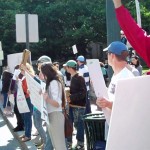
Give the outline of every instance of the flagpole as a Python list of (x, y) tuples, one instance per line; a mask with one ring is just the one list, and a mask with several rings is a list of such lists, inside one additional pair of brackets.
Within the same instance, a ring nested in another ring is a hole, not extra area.
[(142, 26), (141, 23), (141, 17), (140, 8), (139, 1), (137, 0), (135, 0), (136, 8), (137, 20), (137, 24), (141, 27)]

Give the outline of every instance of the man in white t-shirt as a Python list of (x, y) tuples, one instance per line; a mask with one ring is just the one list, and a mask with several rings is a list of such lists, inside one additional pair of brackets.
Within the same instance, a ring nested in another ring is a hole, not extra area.
[(106, 48), (103, 50), (108, 52), (108, 63), (112, 68), (114, 72), (114, 73), (109, 86), (108, 89), (108, 95), (109, 99), (103, 98), (97, 98), (97, 100), (96, 102), (99, 107), (103, 108), (107, 108), (112, 109), (113, 103), (113, 102), (115, 99), (115, 93), (116, 85), (118, 81), (118, 80), (126, 78), (130, 78), (134, 77), (133, 73), (127, 68), (127, 63), (126, 59), (128, 55), (128, 51), (126, 45), (123, 43), (119, 41), (114, 41), (116, 42), (113, 42)]

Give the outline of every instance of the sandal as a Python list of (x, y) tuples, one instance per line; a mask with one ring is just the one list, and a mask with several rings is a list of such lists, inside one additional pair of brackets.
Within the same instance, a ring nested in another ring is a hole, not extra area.
[(21, 139), (22, 142), (26, 142), (31, 140), (31, 138), (25, 136), (25, 137)]

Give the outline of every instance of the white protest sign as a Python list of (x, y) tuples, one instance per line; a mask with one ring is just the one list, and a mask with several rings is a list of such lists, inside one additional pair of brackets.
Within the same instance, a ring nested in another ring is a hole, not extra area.
[(74, 45), (72, 46), (73, 52), (74, 54), (78, 53), (76, 45)]
[(15, 69), (13, 76), (13, 80), (17, 80), (18, 77), (21, 72), (21, 70), (19, 69)]
[(22, 84), (21, 81), (18, 81), (18, 85), (17, 96), (17, 106), (20, 113), (23, 113), (30, 112), (28, 105), (26, 101), (26, 99), (22, 88)]
[(31, 103), (41, 112), (42, 97), (42, 95), (40, 93), (41, 89), (41, 85), (35, 80), (27, 73), (25, 73), (27, 83), (29, 91), (30, 91), (30, 95)]
[(138, 77), (131, 79), (127, 79), (119, 80), (116, 87), (115, 98), (112, 111), (109, 132), (107, 142), (106, 150), (150, 150), (150, 141), (149, 143), (150, 136), (149, 132), (150, 128), (150, 116), (149, 118), (150, 110), (150, 92), (149, 88), (150, 82), (150, 76), (140, 76), (142, 77)]
[[(101, 68), (100, 67), (99, 60), (97, 59), (88, 59), (86, 60), (90, 76), (93, 86), (95, 93), (97, 97), (101, 98), (103, 97), (108, 98), (107, 89), (107, 87), (106, 87), (102, 72)], [(105, 115), (106, 121), (109, 123), (110, 118), (111, 110), (107, 108), (106, 108), (104, 109), (103, 110), (103, 111)]]
[[(42, 99), (43, 104), (42, 102), (41, 109), (41, 118), (46, 121), (47, 124), (49, 124), (49, 120), (47, 110), (47, 105), (45, 100), (43, 100)], [(46, 92), (45, 91), (46, 84), (43, 82), (41, 82), (42, 93)], [(42, 98), (43, 99), (43, 95)]]
[(14, 71), (15, 66), (21, 64), (22, 58), (23, 53), (13, 53), (15, 54), (11, 54), (7, 55), (7, 62), (9, 69), (9, 70), (12, 74)]

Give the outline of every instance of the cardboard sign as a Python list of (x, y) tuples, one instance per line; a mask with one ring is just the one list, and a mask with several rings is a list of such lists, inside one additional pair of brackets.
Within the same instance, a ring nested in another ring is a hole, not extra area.
[(113, 104), (112, 114), (111, 118), (110, 125), (107, 142), (106, 150), (150, 150), (150, 141), (149, 143), (150, 136), (149, 132), (150, 126), (150, 116), (149, 118), (150, 110), (150, 92), (149, 88), (150, 82), (150, 76), (140, 76), (142, 77), (138, 77), (131, 79), (129, 79), (119, 80), (116, 87), (115, 100)]
[[(107, 87), (106, 87), (102, 72), (101, 68), (100, 67), (99, 60), (97, 59), (87, 59), (87, 64), (90, 76), (93, 86), (95, 93), (97, 97), (101, 98), (103, 97), (108, 98), (107, 89)], [(107, 108), (103, 109), (102, 109), (105, 115), (106, 120), (109, 124), (110, 118), (111, 110)]]

